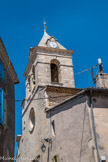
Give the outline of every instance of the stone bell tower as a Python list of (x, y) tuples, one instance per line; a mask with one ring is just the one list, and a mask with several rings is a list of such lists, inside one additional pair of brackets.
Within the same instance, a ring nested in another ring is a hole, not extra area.
[(36, 46), (32, 48), (30, 48), (29, 58), (29, 62), (25, 71), (24, 75), (26, 78), (26, 97), (28, 97), (35, 87), (35, 88), (41, 85), (42, 86), (53, 85), (65, 87), (69, 87), (74, 88), (75, 86), (74, 81), (73, 70), (72, 57), (73, 51), (67, 50), (57, 41), (57, 39), (52, 36), (49, 36), (44, 30), (44, 34), (39, 44)]
[(73, 51), (68, 50), (61, 45), (56, 38), (47, 34), (46, 30), (44, 30), (44, 34), (41, 40), (38, 45), (32, 48), (30, 48), (29, 56), (29, 60), (28, 64), (24, 73), (24, 75), (26, 79), (26, 96), (22, 104), (22, 110), (23, 132), (22, 136), (18, 136), (17, 141), (19, 144), (19, 148), (18, 152), (17, 157), (19, 157), (22, 162), (21, 157), (25, 157), (30, 158), (25, 161), (31, 162), (35, 159), (40, 162), (48, 162), (47, 159), (50, 159), (48, 151), (49, 149), (48, 147), (47, 150), (43, 155), (42, 148), (43, 144), (44, 146), (44, 139), (50, 137), (50, 120), (46, 118), (46, 116), (45, 109), (46, 109), (58, 103), (62, 102), (62, 100), (66, 99), (66, 97), (59, 99), (54, 100), (50, 98), (51, 99), (48, 99), (49, 97), (54, 96), (66, 95), (66, 94), (70, 95), (75, 93), (75, 89), (73, 69), (72, 58)]

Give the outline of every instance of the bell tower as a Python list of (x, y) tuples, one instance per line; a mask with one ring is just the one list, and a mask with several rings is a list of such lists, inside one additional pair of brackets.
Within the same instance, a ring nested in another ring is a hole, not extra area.
[(58, 86), (74, 88), (75, 87), (74, 80), (73, 70), (72, 55), (74, 51), (72, 51), (68, 50), (61, 45), (57, 40), (56, 38), (47, 34), (46, 30), (44, 30), (44, 34), (41, 40), (38, 45), (32, 48), (30, 48), (29, 57), (29, 62), (25, 71), (24, 75), (26, 78), (26, 96), (28, 97), (32, 91), (33, 91), (34, 87), (51, 85), (54, 86)]

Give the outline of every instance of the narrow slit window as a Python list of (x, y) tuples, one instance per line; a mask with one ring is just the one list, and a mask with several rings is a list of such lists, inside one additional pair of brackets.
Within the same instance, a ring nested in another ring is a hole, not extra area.
[(31, 90), (31, 84), (30, 75), (28, 75), (27, 82), (27, 87), (30, 92)]
[(34, 85), (35, 83), (35, 66), (33, 64), (32, 71), (32, 76), (33, 74), (32, 79)]
[(55, 128), (55, 123), (54, 119), (51, 123), (52, 131), (52, 135), (55, 136), (56, 135)]

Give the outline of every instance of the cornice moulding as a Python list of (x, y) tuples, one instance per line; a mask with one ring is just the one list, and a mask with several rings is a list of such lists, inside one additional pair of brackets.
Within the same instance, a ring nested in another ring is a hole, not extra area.
[(56, 49), (46, 47), (36, 46), (32, 49), (32, 53), (29, 58), (29, 62), (24, 73), (24, 76), (26, 76), (29, 70), (31, 65), (34, 61), (38, 52), (39, 53), (42, 54), (39, 52), (43, 52), (54, 53), (58, 55), (61, 54), (59, 55), (71, 56), (73, 56), (71, 55), (75, 52), (71, 50), (61, 49), (56, 48)]

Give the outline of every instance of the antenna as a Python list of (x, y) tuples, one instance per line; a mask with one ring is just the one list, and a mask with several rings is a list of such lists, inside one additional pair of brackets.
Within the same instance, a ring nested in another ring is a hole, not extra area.
[(94, 85), (96, 82), (96, 80), (95, 80), (93, 68), (91, 70), (91, 80), (92, 78)]
[(101, 58), (98, 58), (98, 63), (101, 75), (103, 72), (103, 64)]

